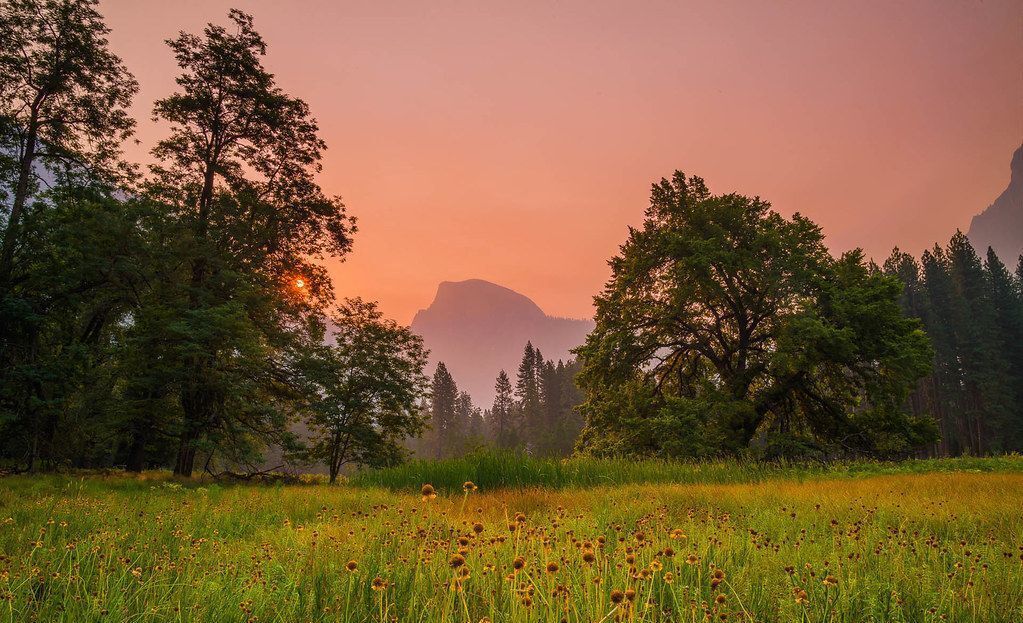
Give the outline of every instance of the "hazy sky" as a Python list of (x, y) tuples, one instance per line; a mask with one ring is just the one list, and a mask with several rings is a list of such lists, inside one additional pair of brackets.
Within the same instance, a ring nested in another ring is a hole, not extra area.
[(128, 152), (139, 160), (162, 133), (148, 121), (153, 100), (171, 92), (177, 70), (164, 40), (182, 29), (198, 32), (207, 21), (224, 22), (229, 6), (248, 10), (270, 47), (266, 63), (285, 90), (308, 101), (328, 144), (321, 183), (328, 192), (341, 194), (361, 225), (351, 256), (331, 269), (339, 293), (379, 300), (384, 311), (404, 323), (430, 302), (438, 282), (479, 276), (529, 295), (551, 315), (590, 316), (592, 296), (609, 276), (606, 261), (642, 217), (651, 183), (677, 169), (704, 177), (713, 191), (761, 195), (785, 215), (799, 210), (823, 225), (833, 252), (859, 246), (880, 260), (895, 244), (915, 253), (963, 228), (1006, 187), (1010, 155), (1023, 139), (1023, 4), (1019, 0), (924, 2), (508, 2), (417, 2), (109, 0), (103, 3), (113, 45), (142, 83), (137, 108), (142, 146)]

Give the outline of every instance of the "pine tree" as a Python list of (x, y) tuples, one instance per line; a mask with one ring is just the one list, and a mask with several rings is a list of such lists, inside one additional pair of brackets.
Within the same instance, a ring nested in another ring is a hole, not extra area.
[(458, 446), (459, 435), (458, 426), (458, 399), (459, 393), (456, 383), (443, 362), (438, 362), (431, 384), (431, 423), (433, 442), (433, 454), (435, 459), (440, 459), (452, 455)]
[(949, 262), (945, 252), (937, 243), (933, 248), (924, 252), (921, 261), (924, 289), (929, 304), (924, 316), (924, 325), (935, 349), (934, 382), (933, 397), (940, 434), (939, 453), (943, 455), (958, 455), (966, 451), (976, 451), (971, 442), (970, 427), (964, 407), (963, 380), (959, 357), (960, 337), (954, 328), (962, 325), (962, 318), (965, 313), (962, 300), (955, 288), (951, 277)]
[(490, 414), (490, 423), (491, 435), (496, 445), (501, 448), (513, 448), (517, 442), (517, 435), (515, 423), (513, 419), (515, 403), (514, 405), (513, 389), (506, 371), (500, 370), (495, 383), (495, 398)]
[(1004, 430), (1000, 431), (1004, 439), (1001, 447), (1006, 450), (1023, 450), (1023, 297), (1018, 283), (1015, 278), (997, 256), (993, 249), (989, 247), (985, 264), (989, 289), (989, 297), (993, 306), (998, 346), (1008, 367), (1005, 380), (1010, 390), (1008, 398), (1011, 402)]
[(517, 428), (519, 432), (519, 440), (528, 448), (535, 447), (537, 441), (541, 435), (540, 424), (542, 416), (540, 390), (538, 379), (537, 352), (530, 341), (526, 343), (522, 359), (518, 368), (516, 389), (518, 417)]
[(952, 327), (960, 337), (958, 350), (965, 399), (963, 403), (970, 425), (971, 449), (978, 454), (1002, 450), (1000, 432), (1004, 430), (1011, 418), (1011, 397), (1004, 383), (1009, 369), (999, 344), (998, 330), (987, 278), (980, 259), (965, 235), (958, 230), (948, 245), (949, 272), (962, 306), (962, 313), (955, 318), (956, 324)]

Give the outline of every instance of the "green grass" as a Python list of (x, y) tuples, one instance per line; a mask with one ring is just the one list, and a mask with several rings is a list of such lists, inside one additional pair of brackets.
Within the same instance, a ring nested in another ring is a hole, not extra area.
[[(1019, 458), (858, 464), (831, 467), (704, 465), (609, 462), (530, 462), (494, 467), (478, 456), (467, 463), (445, 462), (433, 472), (408, 471), (408, 487), (300, 485), (223, 485), (171, 479), (167, 474), (18, 476), (0, 479), (0, 623), (63, 622), (113, 623), (328, 622), (588, 623), (637, 622), (756, 621), (760, 623), (1017, 623), (1023, 619), (1023, 477)], [(462, 493), (466, 464), (503, 486)], [(424, 501), (419, 493), (422, 480), (452, 479), (458, 490)], [(635, 598), (616, 605), (611, 596), (630, 590)], [(618, 478), (606, 485), (568, 486), (570, 482), (597, 482)], [(542, 477), (561, 489), (531, 487)], [(644, 484), (620, 484), (624, 478), (650, 480)]]
[(859, 461), (830, 463), (796, 464), (730, 461), (696, 462), (649, 460), (572, 458), (566, 459), (532, 458), (512, 453), (485, 451), (459, 458), (440, 461), (416, 460), (391, 468), (360, 471), (349, 478), (350, 485), (362, 487), (380, 487), (396, 491), (414, 489), (429, 482), (439, 490), (458, 493), (466, 480), (486, 489), (543, 487), (553, 489), (636, 484), (722, 484), (753, 483), (771, 479), (849, 478), (882, 475), (968, 471), (991, 472), (1023, 472), (1023, 456), (1015, 455), (999, 457), (913, 460), (898, 462)]

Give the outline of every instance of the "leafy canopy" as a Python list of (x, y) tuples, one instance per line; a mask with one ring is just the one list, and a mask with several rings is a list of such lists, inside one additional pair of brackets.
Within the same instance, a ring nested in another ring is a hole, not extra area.
[(741, 452), (759, 437), (773, 451), (791, 452), (831, 445), (840, 449), (886, 454), (904, 452), (929, 438), (927, 426), (902, 414), (901, 406), (914, 381), (927, 371), (931, 355), (928, 340), (915, 321), (904, 317), (898, 304), (902, 284), (867, 265), (858, 249), (835, 259), (828, 254), (820, 227), (798, 214), (786, 220), (765, 201), (736, 194), (712, 195), (702, 179), (679, 173), (654, 185), (643, 226), (631, 231), (619, 254), (610, 261), (612, 276), (596, 300), (596, 327), (577, 352), (585, 362), (579, 380), (588, 397), (582, 407), (588, 423), (579, 445), (590, 452), (686, 456)]

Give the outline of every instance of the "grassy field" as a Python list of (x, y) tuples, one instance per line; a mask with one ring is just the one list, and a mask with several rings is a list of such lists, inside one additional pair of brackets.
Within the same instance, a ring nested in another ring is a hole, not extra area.
[[(796, 467), (724, 474), (724, 465), (706, 469), (710, 482), (667, 483), (651, 463), (643, 467), (657, 483), (579, 481), (579, 469), (543, 488), (457, 490), (424, 500), (418, 482), (408, 488), (384, 489), (400, 481), (395, 472), (359, 476), (359, 487), (314, 485), (272, 486), (178, 483), (161, 474), (144, 475), (11, 477), (0, 480), (0, 621), (238, 622), (367, 621), (588, 621), (926, 621), (1015, 622), (1023, 619), (1023, 459), (933, 462), (798, 471)], [(437, 481), (457, 472), (449, 465), (438, 467)]]

